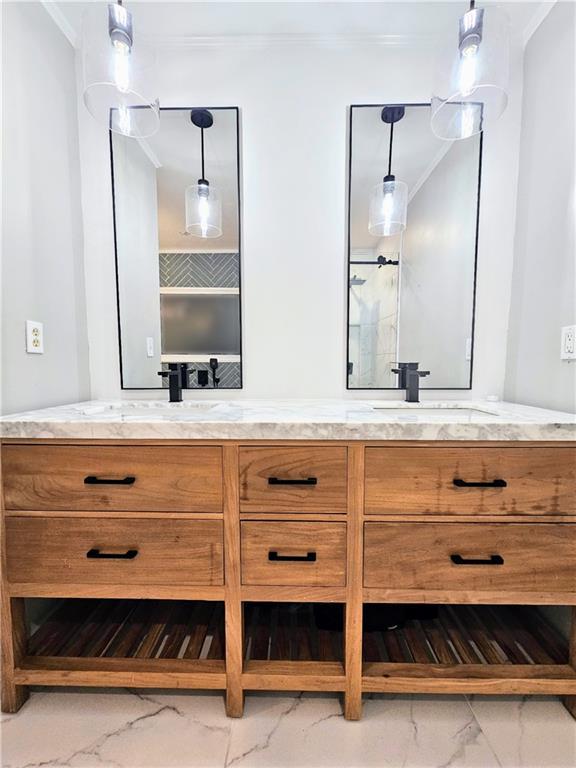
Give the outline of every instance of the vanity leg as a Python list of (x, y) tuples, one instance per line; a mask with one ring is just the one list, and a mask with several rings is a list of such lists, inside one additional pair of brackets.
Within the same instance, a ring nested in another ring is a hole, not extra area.
[(346, 677), (344, 700), (344, 715), (347, 720), (360, 720), (362, 712), (362, 640), (363, 600), (362, 581), (363, 535), (363, 517), (364, 495), (363, 483), (364, 473), (364, 446), (353, 446), (348, 448), (348, 511), (347, 534), (347, 581), (344, 632), (345, 671)]
[[(571, 611), (572, 615), (570, 636), (569, 653), (569, 664), (576, 669), (576, 607), (572, 607)], [(566, 708), (575, 720), (576, 718), (576, 695), (570, 696), (563, 697), (563, 702)]]
[(239, 483), (239, 471), (238, 446), (223, 447), (224, 485), (224, 528), (225, 550), (225, 639), (226, 679), (227, 683), (226, 694), (226, 714), (230, 717), (242, 717), (244, 704), (244, 695), (242, 687), (243, 655), (243, 608), (241, 599), (240, 550)]
[(29, 695), (29, 690), (27, 686), (15, 685), (14, 680), (14, 668), (18, 666), (25, 652), (26, 632), (24, 602), (23, 598), (10, 598), (3, 584), (2, 595), (2, 635), (1, 639), (2, 665), (1, 708), (4, 713), (15, 713), (22, 707)]

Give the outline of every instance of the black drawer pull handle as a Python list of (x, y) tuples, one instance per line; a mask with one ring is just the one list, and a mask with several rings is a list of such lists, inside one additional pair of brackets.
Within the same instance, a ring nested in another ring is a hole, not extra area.
[(276, 477), (268, 477), (268, 485), (300, 485), (313, 486), (317, 485), (318, 481), (316, 477), (312, 477), (299, 479), (291, 479), (289, 478), (285, 479)]
[(123, 485), (127, 486), (135, 484), (136, 478), (133, 476), (129, 476), (122, 478), (102, 478), (95, 476), (87, 476), (84, 480), (84, 484), (93, 485)]
[(95, 548), (89, 550), (86, 555), (87, 558), (92, 559), (112, 559), (133, 560), (138, 554), (138, 549), (130, 549), (123, 553), (109, 553), (101, 552), (100, 549)]
[(507, 487), (507, 482), (503, 479), (494, 479), (493, 481), (483, 482), (468, 482), (464, 480), (460, 479), (453, 479), (453, 485), (460, 488), (502, 488)]
[(491, 555), (487, 558), (480, 558), (476, 559), (472, 558), (464, 558), (458, 554), (452, 554), (450, 557), (451, 561), (456, 565), (504, 565), (504, 559), (499, 555)]
[(274, 562), (316, 562), (317, 556), (315, 551), (309, 552), (305, 555), (298, 556), (298, 555), (291, 556), (289, 555), (279, 555), (277, 551), (270, 551), (268, 555), (269, 561)]

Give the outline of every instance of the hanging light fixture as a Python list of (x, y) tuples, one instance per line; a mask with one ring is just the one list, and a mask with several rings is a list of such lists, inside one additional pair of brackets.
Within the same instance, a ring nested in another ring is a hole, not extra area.
[(205, 177), (205, 162), (204, 131), (213, 125), (213, 116), (208, 109), (195, 109), (191, 111), (191, 122), (201, 130), (201, 177), (196, 184), (186, 188), (185, 196), (186, 233), (203, 238), (216, 238), (222, 236), (222, 213), (220, 196), (218, 192)]
[(390, 125), (388, 172), (383, 181), (375, 186), (370, 198), (368, 227), (370, 234), (377, 236), (388, 236), (397, 234), (406, 229), (408, 190), (406, 183), (398, 180), (392, 173), (392, 157), (394, 124), (403, 118), (405, 113), (405, 106), (396, 105), (383, 107), (381, 118), (383, 122)]
[(83, 97), (86, 107), (96, 120), (110, 130), (130, 137), (143, 138), (155, 133), (159, 126), (159, 99), (151, 94), (151, 84), (154, 71), (154, 54), (141, 40), (134, 37), (132, 14), (122, 5), (122, 0), (112, 4), (92, 3), (84, 15), (83, 24), (82, 56), (84, 88)]
[(466, 138), (480, 132), (497, 119), (505, 110), (508, 100), (509, 60), (509, 27), (507, 15), (497, 7), (476, 8), (473, 0), (469, 9), (459, 20), (458, 50), (448, 51), (440, 58), (437, 81), (431, 101), (431, 126), (434, 133), (440, 138), (449, 140)]

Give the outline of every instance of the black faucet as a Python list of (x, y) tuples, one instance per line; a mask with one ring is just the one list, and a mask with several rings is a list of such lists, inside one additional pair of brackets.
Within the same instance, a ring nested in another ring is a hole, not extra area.
[(406, 362), (408, 363), (399, 362), (397, 364), (398, 368), (391, 369), (393, 373), (398, 374), (398, 389), (406, 389), (406, 402), (420, 402), (419, 397), (419, 385), (420, 379), (429, 375), (431, 371), (422, 371), (418, 370), (419, 362)]
[(212, 382), (214, 388), (218, 388), (219, 382), (220, 382), (220, 378), (216, 376), (216, 372), (219, 366), (218, 358), (210, 358), (209, 362), (212, 373)]
[(163, 377), (168, 377), (169, 385), (169, 402), (182, 402), (182, 389), (189, 389), (189, 375), (194, 372), (189, 369), (187, 363), (169, 363), (167, 371), (161, 371), (157, 374)]

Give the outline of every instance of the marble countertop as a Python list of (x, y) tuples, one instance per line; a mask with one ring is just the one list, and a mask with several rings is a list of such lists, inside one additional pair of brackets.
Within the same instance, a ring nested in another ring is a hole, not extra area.
[(417, 404), (384, 400), (250, 400), (214, 401), (187, 400), (173, 405), (164, 400), (119, 400), (115, 401), (92, 401), (9, 415), (0, 418), (0, 438), (131, 439), (263, 439), (280, 440), (303, 439), (330, 440), (470, 440), (509, 441), (570, 441), (576, 439), (576, 415), (503, 402), (473, 401), (428, 401)]

